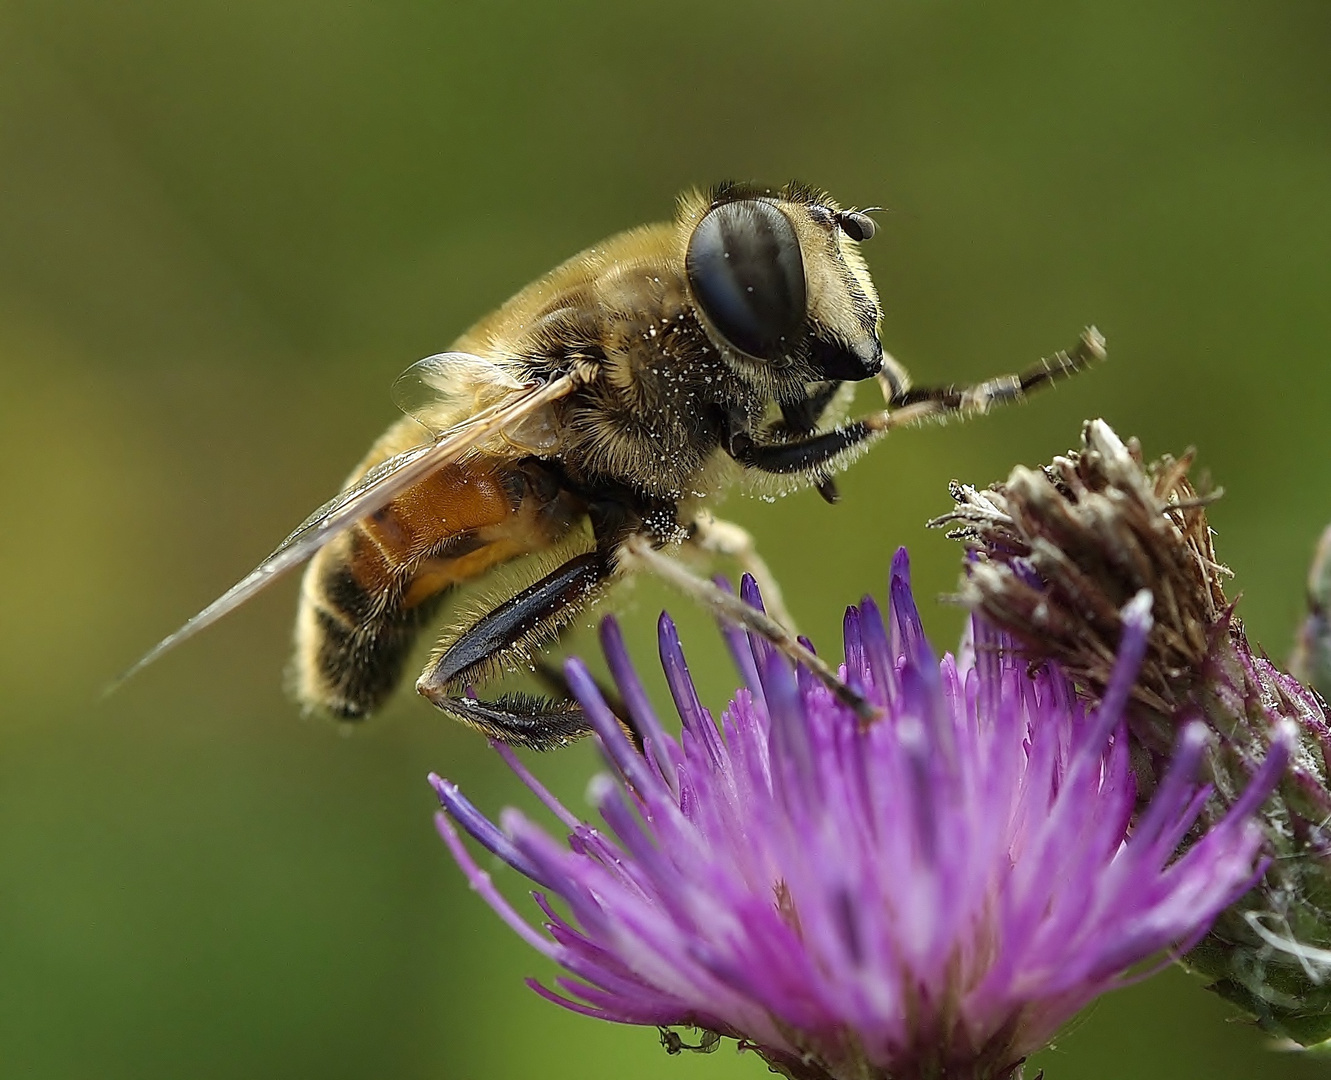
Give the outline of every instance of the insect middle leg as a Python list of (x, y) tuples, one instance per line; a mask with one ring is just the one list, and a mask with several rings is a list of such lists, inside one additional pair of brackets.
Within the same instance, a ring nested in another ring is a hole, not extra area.
[[(613, 556), (600, 550), (576, 556), (481, 619), (429, 665), (417, 683), (417, 690), (445, 713), (508, 744), (543, 750), (564, 745), (591, 732), (589, 723), (577, 702), (510, 693), (492, 702), (466, 695), (469, 684), (489, 676), (504, 658), (526, 647), (533, 633), (543, 630), (549, 636), (568, 623), (611, 578), (620, 563), (641, 565), (717, 612), (720, 616), (762, 636), (785, 655), (807, 667), (866, 723), (876, 718), (876, 710), (780, 622), (685, 568), (675, 559), (657, 549), (661, 541), (643, 531), (628, 535)], [(639, 739), (623, 713), (619, 716), (635, 739)]]
[(708, 555), (716, 555), (732, 559), (742, 572), (752, 576), (758, 585), (765, 604), (774, 618), (793, 633), (797, 633), (795, 621), (786, 607), (780, 585), (757, 549), (751, 533), (736, 524), (716, 518), (706, 511), (698, 514), (688, 528), (688, 537), (685, 543)]
[(675, 559), (660, 551), (644, 536), (634, 535), (625, 540), (623, 551), (625, 559), (655, 574), (712, 610), (723, 620), (741, 626), (764, 639), (787, 658), (806, 667), (844, 705), (850, 708), (862, 723), (871, 723), (879, 717), (879, 710), (861, 694), (841, 679), (831, 667), (776, 619), (713, 582), (695, 574)]

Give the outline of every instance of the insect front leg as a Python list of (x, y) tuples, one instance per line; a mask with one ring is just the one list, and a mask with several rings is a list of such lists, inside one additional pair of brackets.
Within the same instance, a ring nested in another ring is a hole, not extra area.
[(817, 477), (825, 470), (839, 467), (891, 429), (929, 420), (983, 413), (994, 405), (1022, 399), (1027, 392), (1072, 374), (1105, 357), (1104, 338), (1093, 328), (1088, 328), (1073, 351), (1057, 353), (1022, 373), (998, 377), (967, 387), (892, 389), (893, 380), (884, 381), (885, 393), (889, 394), (889, 408), (803, 438), (773, 441), (766, 434), (735, 430), (728, 434), (727, 451), (743, 466), (775, 474), (807, 473)]
[(1106, 355), (1104, 337), (1093, 327), (1087, 327), (1072, 351), (1060, 351), (1019, 373), (1000, 376), (966, 387), (911, 388), (903, 368), (893, 360), (891, 370), (886, 363), (879, 379), (889, 410), (910, 414), (907, 423), (935, 417), (944, 418), (950, 414), (982, 414), (995, 405), (1021, 400), (1029, 392), (1067, 377), (1094, 363), (1103, 361)]
[[(844, 382), (832, 381), (814, 385), (806, 397), (794, 402), (780, 404), (781, 420), (768, 429), (768, 434), (778, 440), (793, 437), (802, 437), (817, 431), (823, 416), (845, 384)], [(839, 500), (839, 493), (833, 479), (828, 476), (819, 476), (815, 483), (816, 490), (827, 503), (834, 504)]]

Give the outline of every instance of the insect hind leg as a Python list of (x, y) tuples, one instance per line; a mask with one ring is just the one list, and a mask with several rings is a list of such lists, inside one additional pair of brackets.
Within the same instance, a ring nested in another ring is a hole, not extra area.
[[(506, 693), (492, 702), (471, 696), (431, 698), (432, 703), (450, 717), (508, 745), (543, 751), (564, 746), (591, 733), (592, 727), (563, 673), (545, 660), (536, 664), (536, 675), (553, 691), (554, 697), (517, 692)], [(643, 735), (632, 723), (627, 709), (618, 695), (596, 680), (597, 690), (639, 752), (643, 749)]]
[[(558, 701), (574, 701), (576, 695), (562, 667), (542, 657), (534, 664), (534, 673), (537, 679)], [(616, 690), (594, 677), (592, 681), (605, 704), (616, 718), (621, 718), (621, 722), (639, 750), (643, 747), (642, 733), (638, 730), (622, 697)]]
[(542, 751), (566, 745), (588, 734), (592, 728), (578, 703), (571, 699), (558, 700), (537, 695), (515, 692), (502, 695), (493, 702), (471, 697), (432, 697), (430, 701), (445, 714), (506, 744)]
[[(596, 545), (593, 550), (577, 555), (484, 616), (432, 658), (417, 683), (417, 690), (443, 711), (507, 743), (544, 749), (562, 745), (591, 731), (591, 724), (578, 706), (570, 701), (555, 702), (547, 699), (510, 695), (493, 703), (477, 701), (470, 691), (471, 684), (485, 681), (514, 657), (529, 656), (534, 647), (555, 637), (604, 592), (622, 563), (624, 538), (644, 529), (672, 533), (679, 529), (675, 504), (652, 502), (629, 489), (609, 484), (578, 491), (587, 501), (587, 511)], [(641, 736), (626, 723), (626, 731), (641, 745)]]
[(602, 590), (613, 572), (612, 560), (600, 550), (578, 554), (480, 619), (431, 660), (417, 682), (417, 690), (443, 712), (505, 743), (542, 750), (564, 745), (591, 732), (590, 724), (579, 706), (565, 692), (563, 701), (526, 694), (509, 694), (489, 703), (468, 694), (470, 685), (487, 681), (509, 656), (520, 655), (542, 640), (555, 637)]

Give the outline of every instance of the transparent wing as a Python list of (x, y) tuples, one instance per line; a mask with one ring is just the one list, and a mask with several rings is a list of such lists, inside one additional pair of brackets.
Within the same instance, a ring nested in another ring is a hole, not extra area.
[(513, 435), (532, 425), (534, 416), (546, 405), (569, 394), (581, 381), (576, 374), (564, 374), (544, 383), (518, 383), (507, 394), (422, 445), (411, 448), (382, 462), (307, 518), (264, 561), (228, 591), (153, 648), (111, 686), (111, 690), (173, 648), (224, 617), (310, 557), (343, 530), (387, 505), (395, 495), (482, 443), (497, 436), (512, 442)]
[(393, 400), (404, 413), (421, 423), (436, 435), (448, 430), (465, 418), (473, 417), (529, 385), (501, 365), (469, 353), (449, 352), (426, 357), (407, 368), (393, 384)]

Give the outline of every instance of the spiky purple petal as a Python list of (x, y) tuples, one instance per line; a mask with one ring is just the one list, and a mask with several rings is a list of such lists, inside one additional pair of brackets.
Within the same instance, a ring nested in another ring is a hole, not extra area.
[[(910, 593), (908, 560), (901, 551), (893, 561), (886, 626), (872, 600), (846, 612), (844, 676), (885, 712), (866, 728), (816, 681), (801, 677), (764, 641), (728, 634), (749, 687), (738, 691), (717, 725), (697, 697), (673, 623), (660, 621), (661, 659), (683, 728), (677, 740), (663, 733), (612, 623), (601, 634), (611, 670), (647, 746), (637, 754), (582, 664), (570, 661), (566, 676), (593, 725), (612, 775), (596, 779), (589, 793), (607, 828), (577, 825), (564, 846), (520, 813), (505, 812), (502, 831), (483, 819), (450, 783), (434, 780), (445, 809), (480, 843), (564, 902), (566, 917), (539, 896), (546, 932), (538, 947), (571, 975), (537, 992), (577, 1012), (626, 1023), (696, 1026), (746, 1040), (779, 1069), (804, 1077), (879, 1077), (950, 1069), (974, 1077), (1004, 1077), (1096, 995), (1121, 984), (1142, 964), (1187, 947), (1261, 873), (1261, 833), (1247, 818), (1277, 782), (1294, 737), (1283, 735), (1230, 814), (1205, 833), (1195, 831), (1207, 790), (1196, 779), (1207, 736), (1200, 726), (1183, 729), (1173, 765), (1132, 829), (1135, 791), (1122, 715), (1151, 626), (1149, 593), (1123, 608), (1119, 658), (1100, 706), (1088, 716), (1056, 666), (1032, 672), (994, 628), (975, 620), (958, 661), (932, 653)], [(440, 829), (477, 891), (529, 942), (535, 933), (494, 890), (451, 828)], [(567, 827), (568, 813), (506, 753), (506, 758)], [(740, 593), (751, 604), (762, 600), (748, 578)]]

